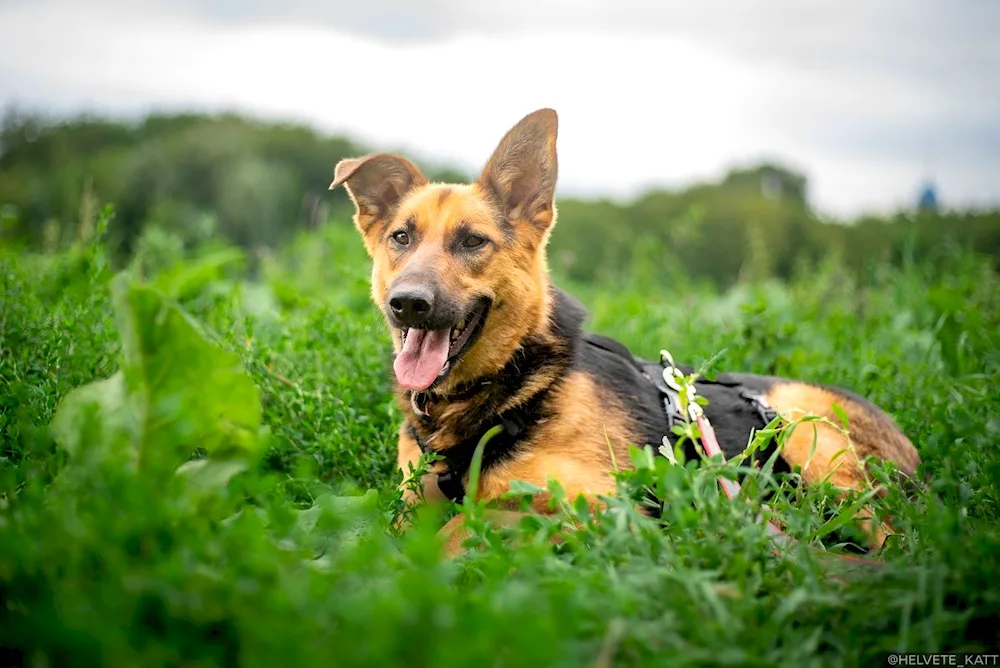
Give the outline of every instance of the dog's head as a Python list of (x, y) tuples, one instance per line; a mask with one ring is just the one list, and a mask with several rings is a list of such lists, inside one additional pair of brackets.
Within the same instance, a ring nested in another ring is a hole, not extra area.
[(397, 353), (394, 368), (397, 381), (405, 390), (422, 391), (432, 387), (444, 394), (455, 385), (499, 371), (528, 334), (545, 327), (548, 310), (548, 284), (545, 245), (556, 216), (554, 197), (557, 175), (557, 114), (544, 108), (525, 117), (505, 135), (475, 182), (461, 185), (429, 183), (413, 163), (398, 155), (381, 153), (343, 160), (336, 166), (332, 189), (344, 183), (356, 207), (354, 221), (373, 260), (372, 298), (385, 314)]

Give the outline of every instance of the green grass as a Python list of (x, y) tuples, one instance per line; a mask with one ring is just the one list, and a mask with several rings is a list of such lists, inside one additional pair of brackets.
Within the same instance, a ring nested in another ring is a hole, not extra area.
[[(464, 507), (481, 549), (451, 563), (438, 558), (433, 534), (444, 518), (429, 514), (404, 536), (388, 529), (399, 507), (393, 449), (400, 416), (389, 394), (389, 338), (368, 296), (368, 262), (351, 226), (334, 223), (265, 258), (248, 281), (243, 258), (230, 249), (207, 249), (185, 260), (151, 251), (116, 278), (97, 241), (51, 257), (0, 252), (0, 643), (3, 665), (496, 665), (500, 666), (655, 665), (879, 665), (889, 651), (983, 651), (1000, 645), (1000, 531), (998, 527), (1000, 407), (1000, 278), (985, 261), (944, 248), (933, 262), (874, 272), (862, 286), (835, 266), (817, 267), (790, 282), (745, 285), (722, 294), (693, 285), (651, 285), (639, 275), (602, 285), (566, 285), (593, 311), (588, 325), (653, 358), (665, 346), (680, 360), (727, 369), (773, 373), (839, 384), (869, 396), (890, 411), (919, 447), (928, 484), (911, 500), (894, 491), (879, 506), (893, 513), (906, 535), (885, 549), (885, 568), (849, 573), (808, 551), (777, 558), (753, 516), (769, 478), (747, 485), (750, 502), (730, 503), (717, 491), (716, 464), (676, 466), (636, 454), (637, 472), (621, 475), (620, 493), (598, 518), (564, 498), (553, 518), (529, 518), (511, 533), (491, 530), (475, 503)], [(848, 512), (820, 490), (781, 489), (771, 508), (793, 534), (819, 549), (838, 547), (823, 521)], [(640, 517), (631, 502), (650, 486), (670, 500), (662, 523)], [(556, 548), (548, 540), (569, 518), (583, 523)]]

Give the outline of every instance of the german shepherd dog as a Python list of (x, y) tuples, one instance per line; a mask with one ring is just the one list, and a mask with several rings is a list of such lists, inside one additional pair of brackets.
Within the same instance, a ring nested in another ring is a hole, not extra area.
[[(356, 208), (354, 221), (372, 261), (371, 296), (386, 318), (393, 342), (395, 395), (406, 418), (399, 431), (398, 464), (404, 475), (404, 499), (411, 504), (416, 497), (405, 479), (426, 449), (442, 456), (421, 479), (424, 502), (463, 498), (474, 446), (492, 426), (504, 425), (503, 432), (485, 445), (476, 500), (498, 501), (515, 479), (545, 488), (549, 478), (558, 480), (571, 500), (582, 494), (594, 508), (615, 492), (614, 463), (629, 466), (629, 445), (659, 444), (670, 431), (661, 388), (619, 342), (582, 331), (585, 308), (550, 282), (545, 247), (556, 219), (557, 113), (547, 108), (529, 114), (506, 133), (474, 184), (430, 183), (411, 161), (395, 154), (379, 153), (339, 161), (330, 189), (344, 184)], [(732, 374), (715, 382), (699, 382), (696, 387), (709, 401), (705, 411), (728, 458), (744, 450), (753, 429), (764, 426), (757, 407), (769, 406), (791, 429), (776, 460), (789, 468), (799, 467), (806, 485), (825, 479), (841, 489), (859, 488), (867, 481), (866, 459), (894, 461), (900, 473), (913, 477), (920, 462), (915, 447), (886, 414), (865, 399), (841, 389), (767, 376)], [(459, 514), (440, 529), (446, 555), (459, 554), (467, 534)], [(881, 546), (889, 528), (863, 511), (858, 518), (872, 548)], [(826, 417), (836, 424), (835, 402), (848, 416), (849, 436), (825, 421), (789, 423), (802, 414)], [(493, 510), (494, 521), (511, 524), (521, 515), (513, 510)], [(549, 513), (547, 500), (539, 494), (532, 510)], [(748, 390), (763, 400), (747, 401)]]

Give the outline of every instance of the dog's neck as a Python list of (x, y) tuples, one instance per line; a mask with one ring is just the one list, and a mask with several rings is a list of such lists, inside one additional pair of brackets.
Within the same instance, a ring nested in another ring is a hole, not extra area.
[(496, 373), (464, 383), (445, 396), (427, 392), (416, 394), (396, 387), (397, 400), (406, 417), (427, 447), (439, 451), (445, 450), (470, 438), (479, 438), (504, 412), (531, 402), (539, 414), (531, 417), (541, 418), (544, 413), (544, 401), (537, 401), (540, 394), (547, 393), (565, 377), (574, 360), (586, 311), (575, 298), (553, 286), (550, 290), (549, 311), (544, 327), (527, 335), (503, 367)]

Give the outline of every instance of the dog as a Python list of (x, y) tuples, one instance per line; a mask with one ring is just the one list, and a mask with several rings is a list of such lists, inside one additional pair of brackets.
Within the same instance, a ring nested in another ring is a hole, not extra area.
[[(431, 183), (410, 160), (392, 153), (375, 153), (338, 162), (330, 189), (344, 185), (355, 207), (353, 219), (372, 262), (371, 298), (384, 315), (392, 338), (395, 397), (405, 416), (398, 438), (398, 465), (404, 475), (404, 502), (436, 502), (464, 497), (473, 450), (483, 434), (498, 424), (503, 428), (484, 448), (476, 500), (499, 501), (515, 479), (545, 488), (549, 478), (557, 479), (571, 500), (582, 494), (593, 507), (616, 491), (614, 466), (629, 466), (628, 447), (651, 444), (655, 449), (671, 431), (670, 388), (664, 387), (661, 367), (633, 356), (615, 340), (582, 331), (587, 312), (578, 301), (552, 284), (547, 266), (546, 246), (557, 217), (556, 204), (558, 117), (553, 109), (541, 109), (522, 118), (502, 139), (475, 182), (468, 184)], [(841, 489), (859, 489), (867, 482), (865, 460), (891, 460), (904, 476), (914, 476), (920, 461), (915, 447), (885, 412), (856, 394), (834, 387), (754, 374), (731, 374), (696, 382), (696, 390), (710, 401), (704, 409), (728, 458), (742, 452), (752, 431), (778, 415), (791, 430), (779, 453), (782, 466), (799, 469), (806, 485), (826, 479)], [(468, 533), (459, 514), (440, 529), (445, 554), (458, 555)], [(889, 529), (864, 510), (858, 517), (873, 549), (881, 546)], [(442, 456), (418, 482), (423, 494), (414, 493), (408, 477), (425, 450)], [(521, 515), (501, 508), (493, 511), (497, 523), (514, 523)], [(838, 420), (835, 404), (848, 416), (849, 434), (833, 426)], [(829, 418), (829, 422), (794, 422), (794, 416), (806, 414)], [(550, 513), (544, 494), (536, 497), (531, 510)]]

